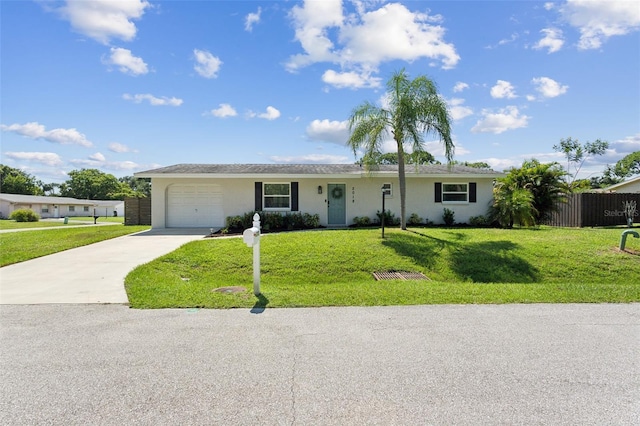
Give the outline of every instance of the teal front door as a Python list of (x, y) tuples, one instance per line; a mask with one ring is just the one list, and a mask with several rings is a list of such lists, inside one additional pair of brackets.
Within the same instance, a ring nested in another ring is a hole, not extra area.
[(328, 184), (328, 226), (346, 226), (346, 184)]

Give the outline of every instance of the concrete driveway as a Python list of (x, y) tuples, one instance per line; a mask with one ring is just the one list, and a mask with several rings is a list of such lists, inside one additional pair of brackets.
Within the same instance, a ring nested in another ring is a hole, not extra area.
[(172, 251), (188, 242), (204, 238), (209, 233), (209, 229), (152, 230), (108, 240), (8, 266), (0, 268), (0, 304), (92, 303), (129, 303), (124, 287), (124, 278), (134, 268)]

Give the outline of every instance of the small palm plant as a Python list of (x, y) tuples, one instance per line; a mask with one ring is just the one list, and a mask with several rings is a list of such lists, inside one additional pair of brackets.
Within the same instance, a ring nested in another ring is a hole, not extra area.
[(534, 198), (532, 192), (526, 189), (509, 185), (508, 183), (499, 181), (494, 188), (493, 195), (493, 204), (491, 210), (492, 219), (498, 222), (502, 227), (512, 228), (515, 223), (521, 226), (535, 226), (535, 222), (536, 210), (533, 206)]

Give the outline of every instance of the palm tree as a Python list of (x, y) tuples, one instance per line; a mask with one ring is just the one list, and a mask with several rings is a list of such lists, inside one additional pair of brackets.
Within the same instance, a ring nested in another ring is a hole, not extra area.
[(414, 153), (423, 152), (424, 135), (429, 134), (437, 135), (443, 144), (448, 162), (452, 162), (454, 147), (450, 133), (450, 119), (446, 103), (438, 94), (435, 83), (424, 75), (410, 80), (404, 69), (395, 73), (387, 83), (387, 95), (388, 107), (379, 107), (367, 102), (355, 108), (349, 120), (350, 137), (347, 142), (356, 155), (357, 149), (364, 148), (364, 158), (375, 158), (375, 153), (379, 153), (385, 139), (391, 134), (397, 145), (399, 183), (401, 207), (401, 229), (406, 230), (406, 190), (405, 167), (405, 144), (409, 144)]
[(491, 216), (492, 220), (498, 221), (501, 226), (511, 228), (516, 223), (522, 226), (531, 226), (535, 225), (535, 216), (537, 212), (533, 205), (534, 197), (532, 193), (527, 189), (518, 187), (512, 183), (504, 181), (498, 181), (494, 187), (493, 196), (493, 202), (491, 210)]

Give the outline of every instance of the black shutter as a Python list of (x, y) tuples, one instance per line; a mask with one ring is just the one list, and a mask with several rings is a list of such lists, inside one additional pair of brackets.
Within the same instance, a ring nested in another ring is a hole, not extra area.
[(440, 182), (435, 182), (434, 188), (435, 194), (435, 202), (437, 203), (441, 203), (442, 201), (442, 183)]
[(471, 203), (475, 203), (477, 200), (477, 184), (474, 182), (470, 182), (469, 185), (469, 202)]
[(255, 182), (255, 211), (262, 211), (262, 197), (263, 199), (262, 192), (262, 182)]
[(298, 182), (291, 182), (291, 211), (299, 211), (299, 206), (298, 187), (299, 187)]

